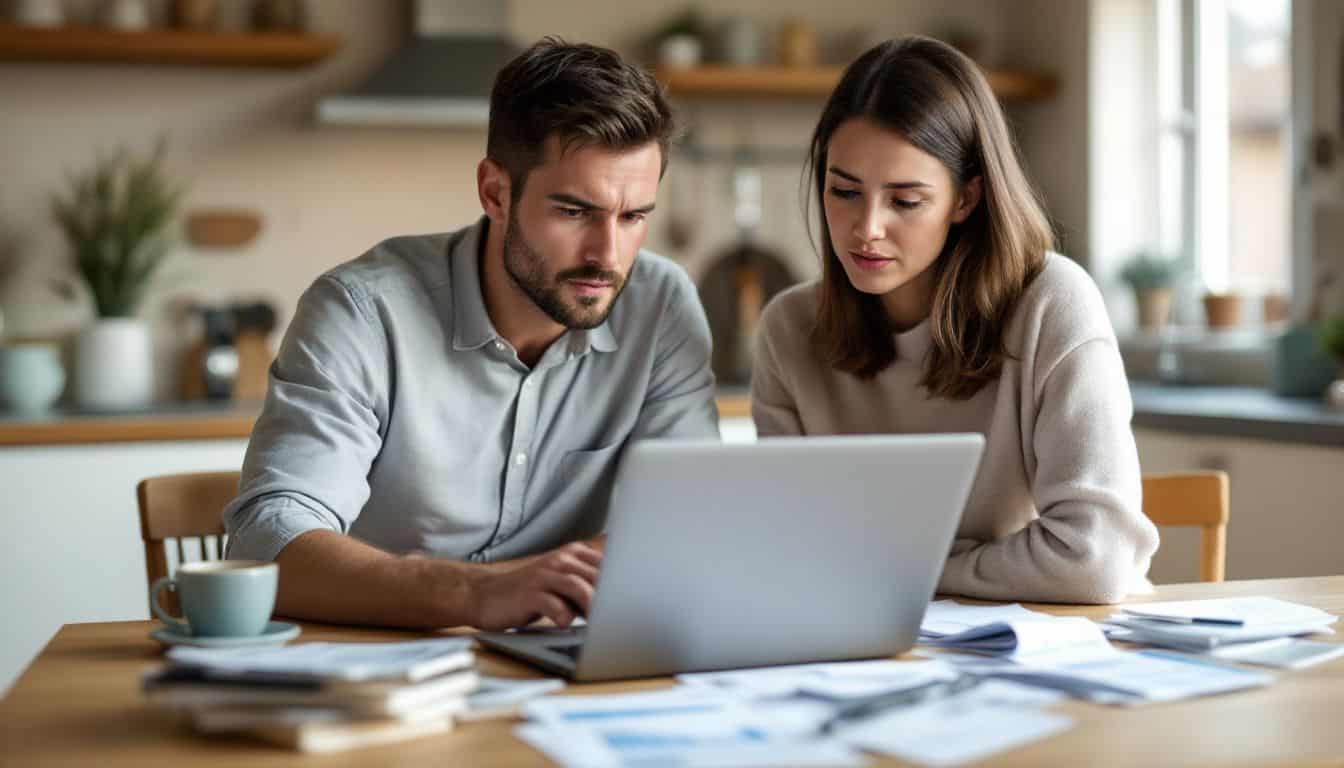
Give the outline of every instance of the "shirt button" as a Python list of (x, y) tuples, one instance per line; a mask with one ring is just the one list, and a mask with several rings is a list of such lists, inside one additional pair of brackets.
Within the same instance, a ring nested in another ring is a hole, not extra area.
[(525, 453), (518, 453), (515, 458), (515, 463), (520, 466), (525, 464), (527, 460), (527, 457)]
[(504, 351), (505, 347), (503, 343), (499, 342), (495, 342), (494, 346), (497, 351)]

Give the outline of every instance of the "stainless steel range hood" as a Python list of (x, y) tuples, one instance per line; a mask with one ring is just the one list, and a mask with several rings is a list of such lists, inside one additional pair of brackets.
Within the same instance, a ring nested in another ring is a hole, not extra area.
[(321, 99), (318, 106), (318, 121), (326, 125), (484, 126), (487, 122), (490, 90), (498, 70), (522, 49), (507, 36), (507, 4), (496, 0), (415, 0), (415, 34), (355, 91)]

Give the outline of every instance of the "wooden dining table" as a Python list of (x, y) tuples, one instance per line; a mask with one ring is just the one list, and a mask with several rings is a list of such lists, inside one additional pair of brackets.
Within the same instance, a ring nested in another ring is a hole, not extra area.
[[(498, 720), (458, 725), (452, 732), (397, 744), (328, 755), (303, 755), (238, 737), (204, 737), (193, 732), (181, 714), (152, 708), (140, 698), (140, 674), (161, 663), (162, 648), (148, 636), (156, 624), (145, 621), (64, 625), (0, 701), (0, 766), (86, 765), (91, 766), (344, 766), (348, 765), (437, 766), (548, 765), (547, 759), (514, 736), (515, 720)], [(1050, 707), (1074, 719), (1073, 727), (1051, 738), (992, 756), (987, 764), (1011, 766), (1319, 765), (1344, 763), (1344, 657), (1306, 669), (1274, 671), (1275, 681), (1268, 687), (1172, 703), (1120, 708), (1070, 700)], [(1344, 616), (1344, 576), (1162, 586), (1127, 602), (1261, 595), (1291, 600)], [(418, 633), (305, 624), (298, 642), (319, 640), (364, 641), (415, 638)], [(561, 693), (611, 693), (658, 689), (673, 684), (668, 678), (571, 686)], [(483, 650), (478, 660), (483, 673), (513, 677), (539, 676), (531, 668)], [(1115, 606), (1027, 605), (1031, 608), (1053, 614), (1106, 618)], [(902, 765), (898, 760), (872, 755), (874, 765)], [(1342, 642), (1339, 635), (1324, 635), (1325, 642)]]

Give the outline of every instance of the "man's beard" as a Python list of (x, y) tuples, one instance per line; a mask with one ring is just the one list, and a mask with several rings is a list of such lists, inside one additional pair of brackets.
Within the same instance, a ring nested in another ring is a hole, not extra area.
[[(624, 277), (618, 272), (591, 266), (585, 266), (559, 272), (552, 278), (546, 274), (543, 256), (530, 246), (523, 235), (516, 219), (511, 209), (503, 240), (504, 264), (507, 272), (517, 286), (554, 322), (572, 330), (588, 330), (603, 324), (624, 287)], [(563, 293), (566, 282), (573, 279), (599, 281), (611, 284), (612, 298), (605, 307), (600, 306), (601, 297), (579, 296), (575, 302), (567, 302)]]

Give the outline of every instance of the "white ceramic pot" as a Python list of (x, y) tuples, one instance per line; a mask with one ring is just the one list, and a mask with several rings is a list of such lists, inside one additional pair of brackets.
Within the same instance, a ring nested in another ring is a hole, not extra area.
[(108, 0), (104, 10), (104, 23), (108, 28), (121, 31), (138, 31), (147, 29), (150, 25), (149, 9), (145, 0)]
[(91, 410), (129, 410), (148, 406), (152, 399), (152, 349), (149, 328), (144, 321), (132, 318), (102, 318), (79, 334), (76, 345), (75, 368), (76, 383), (75, 400), (79, 407)]
[(62, 0), (16, 0), (12, 5), (12, 19), (15, 24), (27, 27), (48, 28), (61, 27), (65, 22), (65, 14)]
[(702, 57), (702, 48), (700, 40), (692, 35), (684, 34), (668, 36), (660, 44), (658, 50), (659, 65), (667, 68), (681, 70), (693, 68), (700, 64)]

